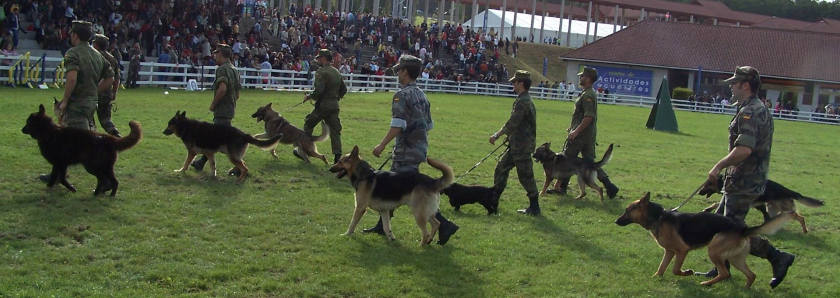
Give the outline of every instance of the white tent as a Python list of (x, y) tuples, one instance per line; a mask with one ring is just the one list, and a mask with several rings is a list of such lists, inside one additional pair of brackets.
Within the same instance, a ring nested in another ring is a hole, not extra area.
[[(536, 42), (539, 38), (539, 32), (542, 25), (543, 16), (539, 15), (535, 16), (525, 13), (518, 13), (516, 17), (516, 37), (525, 38), (531, 40), (530, 36), (531, 18), (534, 18), (533, 25), (534, 29), (533, 38)], [(475, 16), (475, 28), (480, 29), (484, 28), (489, 32), (491, 29), (498, 33), (501, 27), (502, 15), (502, 10), (489, 9), (482, 12)], [(543, 38), (559, 38), (565, 46), (566, 36), (569, 29), (568, 19), (562, 19), (562, 31), (559, 30), (561, 25), (561, 19), (554, 17), (546, 17), (543, 34)], [(570, 43), (571, 47), (580, 47), (584, 44), (584, 40), (586, 35), (587, 21), (572, 20), (571, 26)], [(623, 26), (613, 26), (613, 24), (591, 22), (589, 28), (589, 34), (590, 42), (594, 40), (593, 36), (596, 34), (595, 26), (597, 25), (597, 35), (599, 38), (607, 36), (615, 32), (613, 30), (622, 30)], [(513, 25), (515, 11), (505, 11), (505, 30), (503, 38), (511, 38), (511, 29)], [(470, 26), (472, 20), (467, 20), (461, 25), (467, 28)], [(485, 16), (487, 23), (485, 28)]]

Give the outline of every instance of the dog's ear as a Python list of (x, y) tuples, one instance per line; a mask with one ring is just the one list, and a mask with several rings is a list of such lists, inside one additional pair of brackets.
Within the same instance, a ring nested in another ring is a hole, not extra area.
[(646, 192), (644, 196), (640, 199), (640, 202), (647, 203), (649, 203), (650, 199), (650, 192)]
[(271, 108), (272, 104), (273, 103), (268, 103), (266, 106), (267, 108)]
[(45, 108), (43, 104), (40, 104), (39, 107), (39, 112), (37, 112), (41, 115), (45, 115)]
[(351, 157), (358, 158), (359, 154), (359, 149), (357, 145), (354, 145), (354, 146), (350, 154)]
[(550, 149), (551, 143), (549, 142), (547, 143), (545, 143), (545, 145), (546, 149)]
[(186, 114), (186, 111), (182, 111), (180, 115), (180, 118), (185, 118)]

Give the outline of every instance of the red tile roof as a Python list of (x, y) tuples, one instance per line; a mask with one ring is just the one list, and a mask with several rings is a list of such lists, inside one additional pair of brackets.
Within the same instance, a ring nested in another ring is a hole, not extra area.
[(833, 34), (787, 30), (661, 22), (648, 20), (638, 23), (583, 47), (567, 53), (561, 58), (565, 60), (588, 61), (682, 69), (697, 69), (700, 65), (705, 71), (732, 72), (736, 66), (749, 65), (758, 68), (763, 76), (840, 83), (840, 34)]

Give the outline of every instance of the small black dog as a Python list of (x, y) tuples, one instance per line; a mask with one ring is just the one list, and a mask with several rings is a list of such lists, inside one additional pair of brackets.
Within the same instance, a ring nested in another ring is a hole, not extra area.
[(494, 187), (470, 186), (454, 183), (441, 192), (445, 194), (451, 199), (449, 201), (451, 206), (455, 208), (456, 211), (459, 211), (461, 206), (466, 204), (479, 203), (487, 210), (488, 215), (498, 213), (499, 193)]

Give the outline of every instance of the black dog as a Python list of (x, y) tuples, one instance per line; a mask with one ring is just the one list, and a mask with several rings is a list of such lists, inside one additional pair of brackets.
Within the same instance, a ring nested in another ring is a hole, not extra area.
[(42, 155), (52, 166), (47, 186), (52, 187), (57, 181), (73, 192), (77, 191), (66, 179), (67, 166), (81, 163), (89, 173), (97, 177), (97, 184), (94, 194), (98, 195), (103, 192), (111, 190), (110, 196), (114, 196), (118, 187), (118, 182), (115, 177), (113, 168), (117, 158), (117, 152), (129, 149), (138, 143), (142, 137), (141, 127), (138, 122), (132, 121), (128, 124), (132, 130), (128, 136), (121, 138), (80, 129), (57, 126), (50, 117), (46, 115), (44, 105), (39, 105), (39, 111), (30, 115), (21, 131), (37, 140)]
[(456, 211), (459, 211), (461, 206), (466, 204), (479, 203), (487, 210), (488, 215), (498, 213), (499, 193), (494, 187), (472, 186), (468, 186), (456, 183), (452, 184), (441, 192), (445, 194), (451, 199), (449, 201), (451, 206), (455, 208)]

